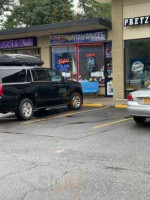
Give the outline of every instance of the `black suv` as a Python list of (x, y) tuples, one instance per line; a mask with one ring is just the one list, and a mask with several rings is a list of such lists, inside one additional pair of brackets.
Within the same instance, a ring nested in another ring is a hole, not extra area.
[(69, 109), (77, 110), (80, 109), (83, 102), (83, 94), (82, 89), (80, 83), (73, 81), (68, 81), (57, 71), (46, 68), (41, 67), (42, 63), (40, 59), (29, 56), (15, 55), (7, 55), (3, 56), (0, 56), (0, 113), (15, 112), (17, 118), (24, 120), (30, 120), (34, 114), (34, 111), (39, 110), (43, 110), (53, 106), (66, 104)]

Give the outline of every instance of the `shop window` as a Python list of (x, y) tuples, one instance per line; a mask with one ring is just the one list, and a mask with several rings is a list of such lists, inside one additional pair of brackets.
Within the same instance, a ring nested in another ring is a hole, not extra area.
[(39, 56), (40, 58), (40, 49), (38, 48), (34, 49), (19, 49), (5, 50), (1, 50), (0, 53), (3, 54), (24, 54), (34, 56)]
[(126, 63), (125, 67), (126, 71), (126, 96), (132, 91), (138, 90), (142, 88), (147, 88), (150, 84), (150, 40), (148, 39), (142, 39), (138, 40), (134, 40), (126, 41)]
[(104, 59), (103, 46), (101, 45), (88, 45), (86, 46), (80, 46), (79, 49), (79, 80), (82, 81), (98, 81), (98, 82), (102, 81), (102, 78), (104, 81)]
[(55, 69), (61, 72), (63, 76), (67, 77), (68, 79), (77, 80), (77, 71), (76, 62), (75, 47), (73, 46), (68, 46), (66, 47), (53, 47), (53, 69)]
[(16, 70), (8, 69), (10, 70), (4, 70), (2, 74), (2, 82), (5, 83), (14, 83), (25, 82), (26, 76), (26, 71), (24, 70), (18, 70), (14, 69)]

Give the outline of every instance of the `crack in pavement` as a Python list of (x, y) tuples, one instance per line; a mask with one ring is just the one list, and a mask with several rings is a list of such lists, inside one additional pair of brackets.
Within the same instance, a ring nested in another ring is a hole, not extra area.
[(64, 173), (60, 178), (56, 179), (55, 183), (58, 184), (57, 182), (63, 178), (65, 176), (71, 172), (68, 171)]
[(25, 193), (21, 199), (21, 200), (25, 200), (26, 196), (30, 193), (32, 193), (37, 190), (36, 188), (31, 190), (30, 190)]
[(0, 177), (0, 181), (4, 180), (5, 178), (15, 175), (24, 173), (32, 170), (40, 166), (35, 165), (37, 166), (32, 167), (27, 170), (20, 172), (16, 172), (8, 174), (4, 176)]

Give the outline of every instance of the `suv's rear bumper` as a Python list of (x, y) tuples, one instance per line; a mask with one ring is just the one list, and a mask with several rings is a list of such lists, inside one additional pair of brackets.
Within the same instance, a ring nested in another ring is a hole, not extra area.
[(0, 97), (0, 113), (5, 113), (12, 112), (16, 111), (14, 110), (15, 106), (14, 108), (10, 108), (8, 107), (9, 103), (10, 102), (6, 102), (6, 104), (2, 97)]
[(0, 98), (0, 113), (4, 112), (4, 108), (3, 107), (1, 97)]

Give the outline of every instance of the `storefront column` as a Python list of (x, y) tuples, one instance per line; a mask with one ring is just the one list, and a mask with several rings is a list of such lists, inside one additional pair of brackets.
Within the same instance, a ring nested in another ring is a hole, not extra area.
[(41, 47), (41, 58), (44, 62), (44, 67), (48, 67), (49, 69), (51, 61), (50, 60), (50, 36), (41, 36), (43, 37), (38, 37), (38, 46)]
[(123, 99), (124, 97), (124, 54), (123, 35), (123, 0), (112, 0), (112, 40), (112, 45), (113, 63), (113, 81), (114, 95), (114, 99)]

